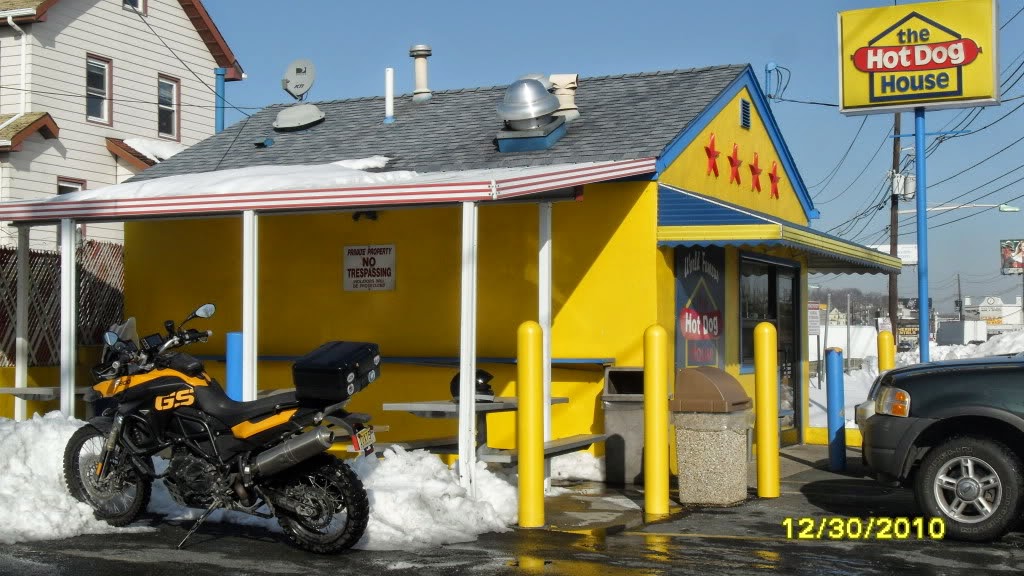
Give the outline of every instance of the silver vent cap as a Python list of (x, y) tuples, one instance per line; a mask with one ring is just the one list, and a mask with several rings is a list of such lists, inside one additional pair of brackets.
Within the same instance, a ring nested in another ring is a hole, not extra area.
[(559, 101), (554, 95), (548, 92), (540, 81), (535, 79), (521, 79), (510, 84), (506, 90), (503, 100), (497, 107), (499, 117), (513, 129), (531, 129), (549, 123), (551, 119), (551, 114), (559, 108)]

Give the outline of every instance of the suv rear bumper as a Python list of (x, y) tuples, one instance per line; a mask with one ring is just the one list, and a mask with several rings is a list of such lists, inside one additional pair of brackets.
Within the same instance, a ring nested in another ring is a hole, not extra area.
[(878, 414), (874, 414), (860, 424), (863, 440), (862, 454), (865, 465), (882, 481), (903, 480), (909, 470), (908, 455), (913, 447), (914, 442), (921, 432), (936, 420), (910, 417), (905, 418)]

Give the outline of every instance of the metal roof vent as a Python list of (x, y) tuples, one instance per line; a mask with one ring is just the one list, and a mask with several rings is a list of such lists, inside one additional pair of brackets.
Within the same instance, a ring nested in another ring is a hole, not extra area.
[(507, 152), (548, 149), (565, 134), (565, 118), (552, 116), (559, 107), (559, 99), (549, 92), (541, 81), (533, 78), (518, 80), (509, 85), (502, 101), (496, 109), (505, 126), (497, 135), (498, 151)]
[[(309, 127), (323, 121), (325, 114), (312, 104), (302, 103), (293, 105), (279, 112), (272, 126), (279, 131), (293, 131)], [(287, 68), (282, 83), (282, 88), (297, 101), (303, 100), (307, 92), (311, 89), (315, 79), (315, 68), (312, 62), (304, 59), (292, 61)]]

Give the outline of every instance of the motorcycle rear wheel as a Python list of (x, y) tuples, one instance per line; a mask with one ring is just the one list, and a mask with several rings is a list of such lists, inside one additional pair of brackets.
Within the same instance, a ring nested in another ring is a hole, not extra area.
[(321, 455), (301, 464), (293, 470), (282, 473), (280, 483), (273, 487), (275, 491), (299, 502), (309, 511), (305, 514), (294, 513), (277, 506), (277, 519), (290, 543), (301, 549), (322, 554), (332, 554), (347, 550), (357, 543), (364, 533), (368, 522), (369, 510), (367, 495), (359, 478), (349, 466), (331, 455)]
[(89, 504), (93, 508), (95, 517), (114, 526), (124, 526), (136, 520), (147, 507), (151, 495), (151, 479), (142, 475), (126, 461), (119, 461), (115, 453), (110, 460), (114, 468), (103, 481), (98, 478), (97, 471), (104, 443), (111, 428), (111, 421), (105, 418), (92, 420), (74, 433), (66, 446), (64, 454), (64, 478), (70, 494), (79, 501)]

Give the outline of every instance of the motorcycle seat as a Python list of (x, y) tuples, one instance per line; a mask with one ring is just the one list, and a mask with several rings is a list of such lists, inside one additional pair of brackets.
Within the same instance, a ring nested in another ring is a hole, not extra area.
[(218, 386), (211, 386), (203, 388), (196, 388), (198, 402), (203, 411), (229, 426), (233, 426), (241, 422), (262, 416), (272, 415), (284, 409), (298, 407), (298, 402), (293, 391), (280, 393), (246, 402), (240, 402), (232, 399)]

